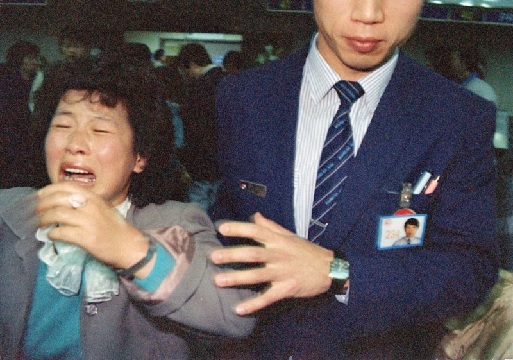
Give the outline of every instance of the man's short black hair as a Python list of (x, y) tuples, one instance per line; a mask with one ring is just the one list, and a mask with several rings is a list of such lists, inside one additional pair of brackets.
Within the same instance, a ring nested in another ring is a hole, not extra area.
[(405, 223), (405, 228), (408, 225), (412, 225), (417, 227), (417, 228), (419, 227), (419, 223), (418, 219), (414, 218), (409, 218)]
[(38, 57), (40, 54), (40, 48), (35, 44), (31, 42), (23, 40), (19, 40), (8, 48), (6, 56), (6, 62), (7, 66), (14, 68), (20, 68), (22, 64), (25, 57), (30, 56)]
[(153, 56), (155, 60), (159, 60), (163, 57), (165, 53), (164, 49), (158, 48), (160, 49), (158, 49), (154, 52)]
[(189, 69), (191, 63), (195, 62), (194, 63), (199, 66), (206, 66), (212, 63), (212, 60), (206, 49), (202, 44), (196, 43), (190, 43), (183, 46), (180, 51), (178, 55), (177, 60), (178, 66), (182, 68)]
[(58, 46), (61, 47), (65, 44), (70, 45), (79, 46), (87, 48), (93, 47), (95, 35), (93, 31), (86, 29), (69, 26), (62, 28), (57, 36)]

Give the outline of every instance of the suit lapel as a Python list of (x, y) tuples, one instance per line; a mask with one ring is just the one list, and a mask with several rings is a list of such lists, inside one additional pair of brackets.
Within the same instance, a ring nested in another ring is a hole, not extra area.
[(262, 128), (263, 132), (262, 137), (265, 150), (262, 155), (273, 160), (275, 164), (271, 169), (265, 169), (266, 172), (271, 172), (265, 177), (270, 176), (269, 183), (272, 187), (267, 195), (273, 197), (271, 201), (276, 205), (270, 208), (275, 213), (265, 214), (285, 227), (294, 231), (295, 227), (293, 206), (294, 192), (294, 161), (295, 147), (299, 100), (299, 94), (304, 64), (307, 54), (307, 48), (286, 59), (286, 70), (281, 66), (274, 67), (277, 71), (273, 78), (273, 84), (274, 90), (266, 105), (269, 119)]
[[(397, 173), (401, 167), (409, 163), (410, 156), (414, 156), (409, 145), (418, 137), (418, 133), (422, 127), (418, 123), (415, 114), (415, 105), (418, 100), (411, 95), (418, 94), (409, 87), (412, 80), (400, 57), (396, 70), (378, 106), (359, 150), (349, 178), (346, 182), (344, 189), (331, 221), (334, 225), (328, 227), (321, 245), (331, 248), (338, 248), (350, 235), (350, 231), (363, 212), (369, 209), (369, 201), (384, 195), (384, 185), (390, 177)], [(400, 182), (396, 185), (400, 187)]]

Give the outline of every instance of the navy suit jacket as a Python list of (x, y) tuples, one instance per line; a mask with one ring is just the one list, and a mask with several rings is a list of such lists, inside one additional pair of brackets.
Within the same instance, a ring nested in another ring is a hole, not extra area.
[[(339, 358), (424, 358), (443, 333), (443, 322), (451, 316), (468, 311), (481, 301), (496, 279), (498, 248), (496, 238), (495, 175), (492, 139), (495, 122), (494, 106), (443, 78), (401, 53), (394, 73), (379, 103), (359, 151), (332, 219), (320, 244), (347, 259), (350, 264), (350, 289), (348, 306), (337, 302), (333, 296), (323, 295), (310, 299), (285, 300), (261, 312), (261, 331), (255, 335), (257, 348), (263, 352), (262, 358)], [(224, 182), (212, 214), (214, 219), (226, 218), (244, 220), (257, 211), (294, 232), (293, 188), (295, 141), (301, 79), (307, 51), (303, 50), (290, 56), (224, 79), (219, 88), (217, 102), (217, 118), (219, 129), (219, 161)], [(379, 251), (377, 243), (379, 217), (393, 214), (399, 207), (399, 193), (404, 182), (414, 182), (424, 169), (440, 176), (440, 183), (432, 195), (413, 195), (411, 208), (419, 214), (428, 214), (423, 247)], [(241, 180), (266, 185), (265, 198), (241, 187)], [(229, 245), (237, 240), (224, 239)]]

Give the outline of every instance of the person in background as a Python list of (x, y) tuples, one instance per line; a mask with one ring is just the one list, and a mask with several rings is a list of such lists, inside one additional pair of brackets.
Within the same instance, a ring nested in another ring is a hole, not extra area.
[(0, 80), (0, 185), (5, 188), (25, 184), (27, 174), (25, 173), (29, 144), (29, 136), (30, 98), (34, 81), (41, 68), (39, 46), (31, 42), (20, 40), (9, 47), (6, 56), (6, 68), (3, 76)]
[(174, 140), (176, 148), (179, 150), (185, 148), (184, 127), (180, 112), (182, 100), (182, 96), (185, 89), (185, 83), (183, 77), (178, 69), (174, 64), (165, 65), (166, 73), (161, 72), (162, 68), (155, 69), (155, 72), (162, 84), (166, 98), (166, 102), (170, 108), (172, 113), (172, 123), (174, 131)]
[(125, 42), (118, 46), (114, 49), (110, 50), (109, 56), (113, 56), (118, 57), (125, 62), (133, 65), (146, 67), (152, 69), (153, 67), (152, 58), (152, 54), (150, 48), (146, 44), (137, 42)]
[(181, 161), (194, 181), (189, 191), (189, 200), (196, 202), (201, 205), (203, 209), (208, 210), (214, 201), (218, 190), (220, 177), (217, 164), (217, 143), (215, 113), (215, 95), (218, 83), (225, 75), (224, 70), (217, 65), (213, 64), (210, 56), (203, 45), (196, 43), (191, 43), (183, 46), (178, 54), (177, 61), (178, 67), (185, 75), (185, 90), (181, 106), (181, 116), (184, 128), (185, 145), (178, 154)]
[(194, 358), (194, 346), (188, 347), (189, 338), (210, 341), (212, 335), (242, 337), (250, 333), (255, 321), (250, 317), (241, 317), (234, 313), (234, 305), (249, 295), (248, 291), (216, 288), (212, 279), (221, 270), (206, 258), (219, 245), (213, 225), (206, 214), (196, 205), (172, 201), (176, 192), (176, 178), (169, 165), (173, 158), (172, 132), (169, 123), (169, 110), (150, 70), (146, 67), (114, 61), (108, 58), (89, 58), (63, 63), (45, 81), (39, 92), (34, 113), (38, 146), (31, 161), (35, 188), (0, 189), (0, 324), (0, 359), (61, 359), (179, 359)]
[(453, 55), (453, 60), (455, 68), (459, 69), (461, 85), (468, 90), (495, 104), (497, 107), (498, 101), (498, 97), (493, 87), (485, 81), (486, 75), (486, 63), (478, 48), (479, 47), (468, 45), (461, 48), (457, 53)]
[(69, 62), (91, 56), (93, 49), (93, 34), (90, 30), (78, 29), (71, 26), (67, 26), (60, 31), (57, 37), (57, 42), (62, 59), (54, 63), (47, 64), (46, 60), (40, 71), (37, 73), (32, 86), (30, 98), (30, 108), (32, 112), (34, 110), (36, 93), (42, 85), (46, 76), (59, 67), (62, 62)]
[(58, 46), (64, 61), (74, 61), (91, 55), (93, 48), (94, 41), (92, 32), (87, 30), (69, 27), (65, 27), (60, 33), (58, 37)]
[[(262, 359), (430, 359), (446, 330), (443, 325), (448, 318), (470, 311), (482, 301), (498, 277), (498, 244), (496, 235), (495, 174), (492, 138), (495, 125), (494, 104), (481, 99), (401, 53), (400, 47), (414, 31), (424, 0), (313, 0), (313, 10), (318, 30), (309, 47), (259, 67), (226, 77), (219, 85), (217, 104), (220, 170), (223, 184), (211, 213), (225, 244), (239, 245), (215, 250), (210, 257), (217, 264), (238, 264), (242, 269), (215, 276), (218, 287), (251, 286), (261, 290), (257, 296), (236, 306), (239, 314), (257, 313), (260, 325), (250, 339), (239, 346), (245, 351), (241, 358)], [(423, 246), (381, 250), (379, 242), (388, 218), (408, 213), (426, 216)], [(407, 182), (415, 186), (426, 170), (433, 175), (425, 191), (409, 195)], [(331, 178), (336, 180), (326, 191), (321, 191)]]
[(245, 63), (243, 55), (240, 51), (231, 50), (226, 53), (223, 59), (223, 66), (227, 74), (235, 74), (245, 69)]
[(166, 60), (165, 53), (164, 49), (158, 48), (152, 55), (152, 61), (155, 67), (159, 67), (166, 66)]
[[(166, 103), (171, 111), (171, 124), (173, 129), (174, 141), (177, 152), (185, 147), (184, 125), (181, 115), (181, 110), (182, 96), (185, 89), (185, 85), (183, 77), (177, 67), (175, 63), (171, 63), (165, 66), (156, 68), (153, 70), (165, 92)], [(182, 188), (183, 190), (181, 198), (182, 201), (188, 201), (190, 188), (193, 182), (191, 177), (187, 170), (178, 157), (175, 157), (174, 162), (178, 172), (181, 174), (179, 178), (183, 185)]]
[(456, 82), (468, 90), (485, 99), (492, 102), (497, 106), (498, 98), (496, 93), (492, 86), (485, 81), (485, 61), (477, 46), (470, 45), (466, 45), (458, 47), (443, 44), (441, 45), (436, 45), (426, 48), (425, 55), (429, 65), (437, 72), (451, 80)]
[(39, 57), (39, 62), (40, 64), (39, 69), (34, 77), (31, 88), (29, 96), (29, 108), (30, 112), (34, 112), (35, 102), (35, 98), (37, 91), (41, 86), (44, 80), (44, 73), (48, 63), (47, 58), (41, 55)]

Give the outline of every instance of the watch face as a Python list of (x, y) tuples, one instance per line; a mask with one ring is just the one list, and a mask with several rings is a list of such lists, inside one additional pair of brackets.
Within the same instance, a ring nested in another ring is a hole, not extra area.
[(337, 258), (333, 258), (335, 259), (331, 262), (330, 271), (330, 277), (334, 279), (345, 280), (349, 279), (349, 263), (345, 260)]

